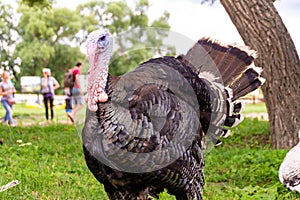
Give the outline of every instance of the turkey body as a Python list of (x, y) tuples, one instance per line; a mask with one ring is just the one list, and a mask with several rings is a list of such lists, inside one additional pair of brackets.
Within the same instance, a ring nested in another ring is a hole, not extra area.
[[(204, 151), (207, 137), (214, 142), (228, 130), (222, 125), (233, 126), (240, 118), (240, 105), (235, 100), (255, 89), (261, 85), (260, 74), (253, 70), (248, 68), (254, 58), (246, 52), (231, 46), (222, 46), (207, 39), (200, 40), (186, 55), (177, 57), (164, 57), (150, 60), (142, 64), (132, 71), (120, 77), (108, 76), (107, 84), (105, 89), (108, 95), (108, 101), (101, 103), (97, 103), (98, 109), (95, 113), (87, 108), (85, 125), (82, 134), (84, 154), (87, 166), (99, 182), (103, 184), (109, 199), (121, 200), (150, 199), (149, 195), (158, 198), (159, 193), (166, 189), (171, 194), (175, 195), (177, 199), (202, 199), (202, 192), (204, 185)], [(224, 83), (224, 88), (210, 78), (201, 78), (207, 73), (212, 74), (212, 72), (201, 67), (208, 64), (201, 56), (211, 58)], [(193, 51), (200, 45), (204, 52), (195, 55)], [(199, 59), (204, 61), (199, 63)]]
[[(127, 161), (128, 165), (123, 169), (118, 170), (107, 166), (91, 155), (89, 150), (84, 146), (85, 157), (88, 166), (91, 171), (100, 182), (104, 184), (105, 189), (110, 199), (148, 199), (147, 195), (150, 194), (155, 197), (166, 188), (172, 194), (176, 195), (180, 199), (194, 198), (201, 199), (202, 190), (204, 183), (204, 175), (203, 171), (204, 163), (202, 144), (204, 140), (204, 135), (201, 130), (201, 125), (199, 122), (199, 105), (195, 108), (189, 105), (192, 101), (186, 102), (176, 97), (174, 93), (167, 88), (161, 85), (149, 84), (145, 85), (143, 80), (139, 85), (140, 77), (137, 74), (143, 74), (149, 70), (147, 80), (157, 78), (156, 70), (159, 69), (160, 73), (168, 72), (168, 67), (182, 75), (195, 91), (199, 88), (205, 88), (197, 93), (208, 91), (207, 87), (203, 81), (189, 68), (177, 59), (173, 57), (165, 57), (148, 61), (137, 68), (133, 75), (130, 75), (131, 83), (142, 86), (137, 89), (123, 84), (117, 85), (121, 88), (115, 88), (121, 78), (109, 76), (107, 87), (107, 93), (112, 99), (105, 103), (99, 103), (99, 110), (95, 113), (91, 112), (87, 115), (94, 115), (89, 120), (97, 124), (86, 123), (84, 132), (86, 132), (85, 138), (90, 142), (84, 141), (85, 144), (94, 145), (101, 143), (91, 136), (89, 139), (88, 133), (93, 133), (90, 126), (97, 126), (98, 124), (103, 127), (97, 135), (102, 135), (114, 145), (129, 152), (136, 153), (146, 153), (160, 150), (166, 147), (176, 136), (181, 135), (182, 138), (192, 138), (190, 145), (186, 150), (181, 146), (172, 147), (178, 151), (171, 155), (179, 158), (173, 161), (166, 155), (159, 154), (154, 156), (160, 157), (161, 161), (150, 166), (145, 157), (139, 158), (133, 162)], [(139, 129), (137, 124), (141, 124), (141, 130), (150, 129), (151, 135), (145, 134), (141, 136), (139, 130), (139, 138), (135, 137), (129, 137), (131, 133), (121, 128), (122, 127), (132, 128), (134, 132)], [(113, 162), (117, 163), (121, 160), (125, 162), (125, 156), (117, 157), (115, 152), (112, 153), (110, 148), (107, 148), (107, 155), (103, 156), (102, 161), (108, 158)], [(130, 168), (141, 168), (146, 165), (143, 169), (147, 173), (130, 173), (122, 171), (130, 171)], [(199, 95), (199, 97), (206, 97), (200, 100), (208, 102), (209, 95)], [(171, 163), (160, 169), (155, 170), (156, 167), (164, 163)], [(170, 74), (165, 74), (164, 80), (170, 80)], [(182, 87), (184, 93), (186, 85), (179, 83), (178, 87)], [(121, 102), (115, 103), (110, 103), (115, 99), (121, 99)], [(120, 106), (124, 111), (116, 113)], [(122, 102), (123, 98), (124, 100), (131, 99), (128, 103)], [(105, 152), (105, 146), (99, 151)], [(154, 71), (151, 75), (150, 67)], [(138, 80), (131, 80), (135, 76)], [(152, 110), (154, 114), (149, 114)], [(126, 139), (126, 144), (122, 141)]]

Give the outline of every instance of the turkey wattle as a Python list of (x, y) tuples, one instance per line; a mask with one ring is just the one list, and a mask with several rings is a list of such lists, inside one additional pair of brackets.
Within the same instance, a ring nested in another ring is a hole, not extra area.
[(242, 120), (241, 113), (241, 103), (236, 102), (237, 99), (256, 89), (263, 83), (264, 79), (260, 77), (261, 69), (250, 66), (254, 59), (253, 54), (233, 46), (222, 45), (209, 39), (200, 39), (186, 54), (175, 57), (163, 57), (150, 60), (141, 64), (134, 70), (122, 76), (115, 77), (108, 74), (108, 65), (112, 52), (113, 38), (107, 30), (97, 30), (90, 34), (87, 41), (87, 50), (89, 62), (88, 91), (88, 108), (86, 114), (85, 126), (82, 135), (85, 158), (88, 167), (98, 181), (102, 183), (109, 198), (118, 200), (139, 199), (150, 199), (149, 195), (158, 198), (158, 194), (166, 188), (169, 193), (175, 195), (177, 199), (202, 199), (202, 192), (204, 185), (204, 150), (207, 138), (215, 143), (220, 142), (219, 137), (229, 135), (226, 126), (232, 127)]

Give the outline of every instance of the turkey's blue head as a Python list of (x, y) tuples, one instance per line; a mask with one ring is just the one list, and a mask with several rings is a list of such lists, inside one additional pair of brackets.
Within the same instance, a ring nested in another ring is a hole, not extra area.
[(88, 81), (88, 89), (87, 87), (88, 94), (88, 107), (90, 110), (95, 111), (98, 109), (97, 102), (103, 102), (107, 101), (108, 97), (105, 91), (106, 83), (107, 83), (108, 69), (109, 62), (112, 54), (113, 44), (113, 37), (107, 29), (100, 29), (90, 33), (88, 37), (86, 43), (87, 53), (89, 62)]

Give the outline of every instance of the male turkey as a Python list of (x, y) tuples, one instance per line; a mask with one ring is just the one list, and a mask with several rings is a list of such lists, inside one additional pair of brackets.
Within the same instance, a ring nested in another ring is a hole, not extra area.
[(202, 199), (202, 192), (204, 185), (204, 147), (208, 139), (215, 143), (219, 141), (219, 137), (228, 134), (227, 130), (224, 126), (232, 126), (236, 124), (242, 119), (240, 114), (241, 104), (236, 102), (237, 99), (258, 88), (264, 82), (257, 67), (249, 67), (254, 59), (253, 55), (237, 47), (222, 45), (209, 39), (200, 39), (186, 54), (175, 57), (170, 56), (152, 59), (139, 65), (136, 69), (119, 77), (115, 77), (108, 74), (108, 66), (112, 51), (113, 39), (108, 30), (98, 30), (91, 33), (87, 40), (87, 50), (90, 67), (88, 73), (88, 107), (82, 136), (85, 159), (88, 167), (98, 181), (102, 183), (109, 198), (119, 200), (150, 199), (149, 195), (158, 198), (158, 194), (165, 189), (171, 194), (175, 195), (177, 199)]
[(298, 133), (299, 139), (299, 143), (288, 152), (285, 157), (279, 169), (279, 178), (281, 183), (292, 191), (295, 190), (300, 193), (300, 129)]

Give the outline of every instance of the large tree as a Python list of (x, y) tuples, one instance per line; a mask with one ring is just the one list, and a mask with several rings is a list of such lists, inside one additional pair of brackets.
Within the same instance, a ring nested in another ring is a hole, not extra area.
[(300, 64), (298, 55), (293, 41), (281, 18), (273, 4), (273, 0), (220, 0), (245, 43), (245, 44), (258, 52), (258, 57), (255, 62), (257, 66), (262, 66), (264, 70), (263, 75), (266, 79), (266, 84), (262, 87), (268, 111), (269, 117), (271, 140), (271, 145), (276, 148), (289, 148), (295, 145), (298, 141), (298, 131), (300, 127)]

